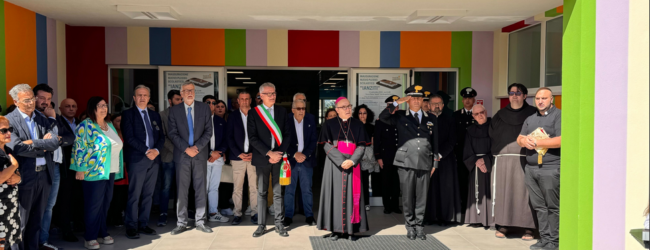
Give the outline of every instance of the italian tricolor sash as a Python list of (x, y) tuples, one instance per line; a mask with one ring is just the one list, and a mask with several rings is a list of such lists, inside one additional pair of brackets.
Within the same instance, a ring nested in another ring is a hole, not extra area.
[[(280, 146), (283, 138), (280, 130), (278, 126), (267, 109), (262, 106), (264, 105), (259, 105), (254, 109), (257, 113), (262, 119), (269, 130), (277, 142), (278, 146)], [(286, 153), (283, 153), (283, 157), (281, 166), (280, 173), (279, 183), (284, 186), (290, 185), (291, 181), (291, 169)]]

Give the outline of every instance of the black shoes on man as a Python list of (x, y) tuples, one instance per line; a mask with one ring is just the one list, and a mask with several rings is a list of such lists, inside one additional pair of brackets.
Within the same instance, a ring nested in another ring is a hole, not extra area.
[[(260, 237), (265, 234), (266, 230), (266, 226), (264, 225), (259, 225), (257, 229), (253, 234), (253, 237)], [(289, 235), (285, 227), (281, 225), (282, 226), (277, 226), (275, 227), (275, 231), (282, 237), (288, 237)]]

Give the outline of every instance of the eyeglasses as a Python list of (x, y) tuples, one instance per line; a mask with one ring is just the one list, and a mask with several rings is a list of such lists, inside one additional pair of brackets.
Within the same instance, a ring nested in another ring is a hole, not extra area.
[(21, 101), (19, 102), (25, 104), (30, 104), (35, 102), (36, 100), (36, 98), (32, 97), (34, 98), (24, 99)]
[(300, 107), (296, 108), (292, 108), (299, 111), (303, 111), (307, 109), (304, 107)]
[(6, 134), (8, 132), (12, 133), (14, 130), (14, 128), (12, 127), (8, 127), (10, 128), (6, 128), (0, 129), (0, 134)]
[(204, 102), (210, 105), (217, 105), (217, 102), (215, 101), (206, 101), (208, 102)]
[(515, 92), (509, 92), (509, 96), (515, 96), (513, 95), (520, 96), (523, 94), (523, 93), (519, 91)]
[(191, 90), (183, 90), (180, 92), (187, 93), (190, 94), (188, 93), (193, 93), (196, 91), (193, 89)]
[(367, 115), (367, 113), (365, 112), (361, 113), (363, 112), (360, 112), (359, 115)]
[(102, 105), (97, 105), (97, 108), (106, 108), (109, 106), (106, 104), (100, 104)]
[(441, 106), (444, 104), (442, 103), (430, 103), (431, 106)]
[(268, 97), (276, 96), (277, 93), (276, 92), (273, 92), (269, 93), (260, 93), (266, 95)]
[(256, 99), (260, 99), (262, 98), (258, 95), (257, 97), (256, 95)]
[(481, 115), (485, 116), (487, 113), (485, 110), (480, 112), (474, 113), (472, 113), (472, 116), (476, 117), (480, 115)]
[(352, 107), (352, 105), (346, 105), (348, 106), (335, 107), (337, 108), (345, 110), (346, 109), (351, 109)]

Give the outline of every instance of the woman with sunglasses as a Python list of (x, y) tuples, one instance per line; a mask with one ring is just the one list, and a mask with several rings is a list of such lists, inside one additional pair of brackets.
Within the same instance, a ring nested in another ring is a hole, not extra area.
[(114, 180), (124, 178), (122, 151), (123, 144), (115, 128), (109, 120), (107, 102), (101, 97), (96, 96), (90, 98), (87, 104), (87, 118), (80, 123), (77, 128), (70, 169), (76, 172), (76, 180), (83, 180), (82, 185), (84, 197), (84, 218), (86, 229), (84, 236), (86, 249), (100, 249), (100, 244), (114, 244), (114, 239), (107, 233), (107, 216), (113, 194)]
[(20, 225), (21, 223), (18, 210), (18, 185), (21, 179), (18, 169), (18, 162), (12, 155), (12, 150), (5, 145), (11, 141), (11, 134), (13, 130), (8, 119), (4, 116), (0, 116), (0, 184), (0, 248), (5, 249), (12, 249), (11, 245), (18, 244), (21, 240), (21, 230)]

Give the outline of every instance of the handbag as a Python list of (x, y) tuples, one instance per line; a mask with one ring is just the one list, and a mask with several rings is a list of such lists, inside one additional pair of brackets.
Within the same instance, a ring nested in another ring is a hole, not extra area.
[(361, 166), (361, 170), (366, 171), (375, 172), (379, 172), (379, 165), (374, 155), (374, 151), (372, 147), (366, 147), (364, 152), (364, 156), (362, 158)]

